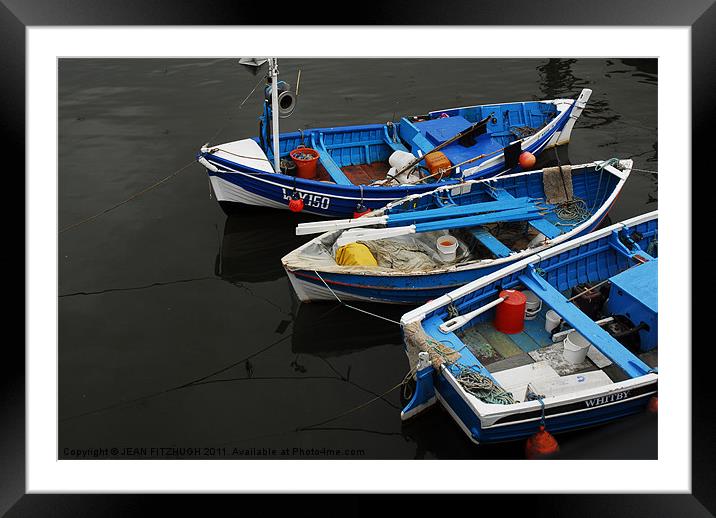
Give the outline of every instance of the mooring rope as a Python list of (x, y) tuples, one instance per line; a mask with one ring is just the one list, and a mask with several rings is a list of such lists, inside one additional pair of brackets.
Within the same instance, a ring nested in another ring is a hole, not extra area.
[(58, 230), (60, 234), (97, 218), (125, 204), (163, 184), (196, 162), (193, 159), (192, 161), (146, 188), (134, 194), (128, 198), (102, 211), (80, 221)]
[(418, 367), (413, 367), (408, 372), (401, 382), (373, 398), (365, 402), (320, 422), (305, 426), (298, 427), (293, 431), (305, 431), (331, 422), (355, 412), (365, 407), (382, 398), (401, 387), (404, 386), (415, 373)]
[(314, 272), (340, 304), (347, 307), (355, 310), (369, 315), (401, 326), (400, 322), (391, 319), (368, 311), (348, 304), (341, 300), (335, 292), (331, 288), (317, 271), (314, 270)]
[(642, 169), (633, 167), (631, 169), (632, 171), (636, 171), (648, 173), (658, 175), (658, 171)]

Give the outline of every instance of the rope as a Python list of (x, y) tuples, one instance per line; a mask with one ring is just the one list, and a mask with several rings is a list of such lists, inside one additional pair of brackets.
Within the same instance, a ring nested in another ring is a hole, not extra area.
[[(229, 116), (223, 126), (221, 126), (207, 142), (211, 142), (227, 127), (229, 123), (233, 118), (233, 116)], [(253, 94), (258, 86), (258, 85), (266, 78), (262, 76), (252, 90), (240, 104), (239, 107), (240, 111), (245, 103)]]
[(631, 170), (634, 171), (644, 172), (652, 174), (658, 174), (658, 171), (642, 169), (632, 167)]
[(467, 367), (459, 366), (460, 370), (456, 379), (464, 389), (486, 403), (499, 404), (514, 404), (515, 400), (511, 394), (495, 384), (493, 380)]
[(102, 211), (80, 221), (59, 230), (59, 234), (88, 222), (117, 208), (150, 191), (169, 180), (196, 162), (193, 159), (192, 161), (155, 183), (124, 200)]
[(314, 270), (314, 272), (340, 304), (344, 306), (369, 315), (397, 325), (401, 326), (400, 322), (391, 319), (368, 311), (348, 304), (341, 300), (335, 292), (331, 288), (321, 276), (318, 272)]
[(401, 382), (386, 391), (367, 401), (350, 409), (343, 412), (323, 421), (309, 425), (296, 428), (294, 431), (301, 431), (308, 430), (323, 425), (355, 412), (384, 397), (390, 393), (406, 384), (411, 377), (415, 374), (416, 366), (408, 372)]
[(559, 204), (557, 206), (553, 211), (560, 220), (572, 222), (570, 223), (555, 223), (559, 226), (575, 226), (587, 219), (591, 216), (592, 212), (588, 210), (586, 202), (583, 198), (574, 197), (573, 199)]

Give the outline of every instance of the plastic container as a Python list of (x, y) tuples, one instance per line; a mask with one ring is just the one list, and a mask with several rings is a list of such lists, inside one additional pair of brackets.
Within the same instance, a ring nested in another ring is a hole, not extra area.
[(319, 152), (311, 148), (305, 147), (299, 147), (290, 152), (291, 157), (295, 163), (297, 169), (296, 176), (300, 178), (309, 179), (313, 179), (316, 177), (317, 163), (320, 156)]
[(532, 320), (536, 318), (541, 309), (542, 305), (542, 300), (530, 290), (526, 290), (521, 292), (526, 296), (525, 320)]
[(447, 262), (454, 261), (456, 257), (456, 253), (458, 246), (458, 242), (456, 238), (450, 235), (443, 235), (438, 238), (436, 242), (437, 249), (443, 262)]
[(568, 334), (564, 341), (564, 350), (563, 355), (566, 361), (572, 364), (579, 364), (585, 361), (589, 349), (591, 345), (582, 335), (575, 331)]
[(550, 333), (559, 325), (561, 321), (561, 317), (553, 310), (548, 310), (545, 315), (545, 330)]
[(522, 292), (515, 290), (504, 290), (500, 292), (499, 297), (506, 299), (503, 302), (496, 306), (493, 324), (496, 330), (505, 334), (516, 334), (522, 332), (524, 328), (524, 320), (526, 303), (527, 299)]

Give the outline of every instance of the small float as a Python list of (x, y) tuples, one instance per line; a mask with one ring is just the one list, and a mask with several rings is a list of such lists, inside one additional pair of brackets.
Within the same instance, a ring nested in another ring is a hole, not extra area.
[(432, 192), (412, 195), (357, 218), (340, 220), (324, 220), (298, 224), (296, 234), (322, 233), (283, 257), (281, 262), (300, 301), (337, 300), (366, 301), (403, 304), (421, 304), (524, 258), (594, 230), (605, 217), (630, 175), (632, 161), (613, 159), (580, 165), (567, 165), (436, 187)]
[(473, 442), (482, 443), (513, 440), (547, 432), (562, 432), (603, 423), (657, 406), (657, 320), (658, 223), (656, 211), (602, 229), (531, 256), (462, 287), (405, 314), (401, 320), (408, 359), (415, 375), (405, 395), (401, 417), (407, 420), (439, 401)]
[(279, 119), (290, 116), (296, 105), (296, 97), (288, 83), (279, 80), (276, 58), (268, 58), (267, 82), (258, 136), (219, 144), (206, 143), (197, 155), (197, 161), (206, 168), (216, 199), (227, 213), (242, 205), (273, 207), (329, 217), (347, 217), (356, 212), (380, 208), (393, 201), (415, 193), (427, 192), (442, 184), (452, 184), (509, 171), (521, 171), (520, 157), (527, 157), (521, 165), (533, 163), (534, 157), (546, 149), (568, 143), (573, 128), (592, 92), (584, 88), (576, 98), (480, 105), (436, 110), (420, 115), (409, 115), (387, 123), (309, 129), (286, 133), (279, 133)]

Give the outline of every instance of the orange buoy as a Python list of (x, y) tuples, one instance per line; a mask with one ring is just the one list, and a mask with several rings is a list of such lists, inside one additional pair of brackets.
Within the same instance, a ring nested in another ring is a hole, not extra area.
[(554, 454), (559, 451), (559, 445), (554, 436), (547, 431), (546, 430), (544, 425), (540, 425), (538, 431), (532, 436), (527, 439), (525, 447), (525, 452), (527, 459), (537, 459), (546, 457)]
[(652, 396), (649, 400), (647, 407), (648, 412), (653, 413), (658, 413), (658, 397), (656, 396)]
[(297, 213), (302, 211), (304, 207), (304, 202), (298, 193), (299, 192), (294, 191), (291, 198), (288, 203), (288, 206), (291, 211)]
[(527, 151), (523, 151), (519, 156), (518, 160), (519, 164), (522, 169), (527, 170), (533, 167), (536, 163), (536, 157), (531, 153)]
[(523, 331), (526, 305), (526, 297), (522, 292), (515, 290), (504, 290), (500, 292), (499, 297), (504, 298), (503, 302), (496, 306), (495, 315), (493, 324), (496, 330), (506, 334), (516, 334)]

